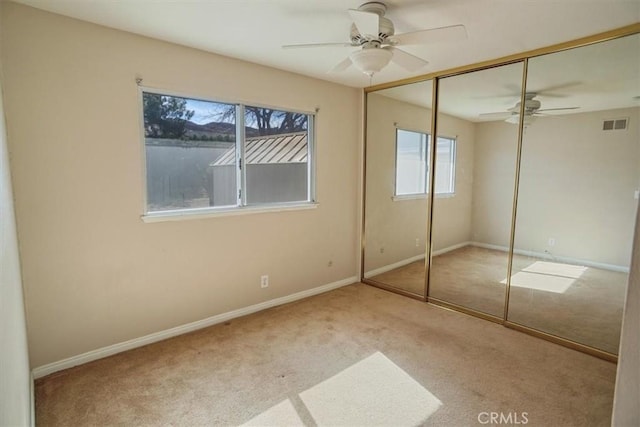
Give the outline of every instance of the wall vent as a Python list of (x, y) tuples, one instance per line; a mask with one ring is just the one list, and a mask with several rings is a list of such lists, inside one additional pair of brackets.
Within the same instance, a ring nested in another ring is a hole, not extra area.
[(602, 131), (626, 130), (628, 126), (628, 118), (619, 118), (615, 119), (608, 119), (603, 121)]

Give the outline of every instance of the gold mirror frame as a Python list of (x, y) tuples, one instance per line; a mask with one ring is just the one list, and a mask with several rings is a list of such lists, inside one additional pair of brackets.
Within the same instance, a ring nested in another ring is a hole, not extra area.
[[(366, 178), (367, 174), (366, 155), (367, 145), (365, 136), (362, 193), (361, 268), (361, 282), (414, 298), (448, 309), (461, 312), (501, 324), (506, 327), (516, 330), (613, 362), (617, 362), (618, 355), (532, 328), (508, 321), (507, 315), (510, 286), (506, 285), (504, 315), (501, 319), (478, 311), (442, 301), (429, 299), (429, 273), (432, 261), (432, 237), (431, 228), (433, 217), (435, 174), (435, 156), (431, 155), (429, 169), (430, 175), (428, 205), (426, 221), (426, 234), (427, 242), (426, 259), (425, 290), (423, 298), (365, 278), (364, 273), (365, 246), (366, 196)], [(432, 80), (433, 87), (431, 119), (431, 135), (437, 135), (438, 95), (439, 79), (518, 62), (524, 63), (520, 109), (520, 117), (524, 115), (524, 103), (529, 59), (570, 49), (586, 46), (640, 33), (640, 22), (628, 26), (582, 38), (491, 60), (418, 76), (393, 82), (372, 86), (364, 89), (364, 114), (363, 135), (366, 135), (367, 125), (366, 109), (368, 93), (409, 84)], [(517, 158), (514, 197), (511, 229), (509, 258), (507, 278), (511, 277), (513, 250), (515, 235), (515, 218), (517, 210), (519, 175), (523, 136), (523, 122), (518, 125)], [(436, 138), (431, 138), (431, 153), (435, 153)]]

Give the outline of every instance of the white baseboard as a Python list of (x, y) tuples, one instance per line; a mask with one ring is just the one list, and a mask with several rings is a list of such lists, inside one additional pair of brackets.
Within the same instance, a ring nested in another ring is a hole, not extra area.
[[(518, 249), (514, 249), (514, 254), (537, 258), (544, 259), (554, 262), (560, 262), (569, 264), (578, 265), (625, 273), (630, 273), (630, 268), (628, 267), (616, 265), (569, 257), (558, 256), (547, 253), (543, 253)], [(483, 248), (507, 252), (509, 251), (509, 247), (476, 242), (470, 242), (471, 245)]]
[(289, 295), (235, 310), (183, 325), (98, 349), (35, 368), (32, 372), (32, 377), (36, 379), (49, 375), (56, 372), (136, 348), (173, 337), (217, 324), (236, 318), (284, 304), (333, 290), (360, 281), (354, 276), (331, 283)]
[(399, 268), (412, 263), (416, 261), (422, 260), (426, 257), (423, 253), (415, 256), (405, 259), (399, 261), (388, 265), (383, 266), (379, 268), (365, 272), (364, 277), (368, 278), (390, 271), (394, 269)]
[(437, 256), (440, 255), (462, 248), (463, 247), (468, 246), (473, 243), (469, 241), (465, 241), (442, 249), (436, 250), (433, 252), (433, 256)]
[[(629, 273), (629, 267), (622, 266), (568, 257), (557, 256), (545, 253), (515, 249), (514, 253), (520, 255), (576, 265), (580, 265), (618, 272)], [(509, 251), (509, 247), (472, 241), (467, 241), (434, 251), (433, 256), (441, 255), (470, 245), (483, 248), (507, 252)], [(364, 277), (368, 278), (396, 269), (425, 258), (424, 254), (409, 258), (365, 272)]]
[[(413, 257), (407, 258), (391, 264), (383, 266), (379, 268), (365, 272), (364, 278), (369, 278), (404, 266), (412, 263), (416, 261), (422, 260), (426, 257), (424, 254), (420, 254)], [(445, 248), (434, 251), (433, 256), (437, 256), (460, 248), (467, 246), (472, 243), (467, 241), (465, 242), (459, 243)]]
[(473, 241), (469, 243), (473, 246), (488, 249), (500, 251), (504, 252), (508, 252), (509, 248), (505, 246), (496, 245), (478, 242)]
[(36, 424), (35, 419), (35, 380), (33, 372), (31, 372), (30, 375), (30, 418), (29, 423), (30, 427), (35, 427)]

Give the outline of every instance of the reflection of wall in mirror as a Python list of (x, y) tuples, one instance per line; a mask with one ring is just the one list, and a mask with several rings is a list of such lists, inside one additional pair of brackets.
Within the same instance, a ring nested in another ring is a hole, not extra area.
[(476, 146), (474, 162), (474, 176), (472, 220), (472, 241), (479, 244), (496, 246), (507, 250), (510, 240), (516, 165), (518, 133), (518, 127), (503, 121), (496, 121), (476, 124)]
[[(635, 108), (573, 114), (540, 118), (526, 130), (524, 137), (518, 206), (518, 226), (516, 234), (516, 249), (541, 253), (547, 251), (555, 256), (625, 267), (629, 265), (633, 226), (637, 203), (633, 193), (640, 187), (640, 136), (639, 132), (640, 108)], [(513, 193), (513, 180), (508, 174), (503, 161), (515, 148), (511, 141), (501, 138), (511, 125), (501, 122), (477, 124), (476, 172), (484, 176), (476, 175), (475, 200), (482, 199), (481, 194), (497, 198), (500, 192)], [(510, 227), (511, 211), (500, 205), (491, 210), (474, 201), (474, 241), (500, 246), (508, 246), (506, 230)], [(628, 130), (602, 131), (603, 120), (618, 117), (630, 117)], [(508, 204), (510, 197), (502, 197), (499, 203)]]
[[(372, 93), (368, 95), (367, 126), (367, 160), (365, 254), (365, 272), (383, 268), (390, 265), (418, 258), (424, 253), (426, 235), (427, 207), (426, 198), (393, 201), (395, 178), (395, 137), (396, 127), (429, 133), (432, 110)], [(472, 123), (448, 116), (442, 115), (440, 124), (443, 136), (457, 136), (456, 193), (454, 197), (438, 199), (438, 213), (434, 221), (439, 231), (434, 240), (435, 251), (469, 241), (471, 218), (471, 188), (472, 184), (474, 128)], [(419, 243), (416, 247), (416, 238)]]
[(459, 118), (444, 114), (438, 114), (438, 134), (442, 137), (456, 138), (455, 191), (454, 197), (441, 197), (437, 195), (434, 203), (433, 222), (433, 250), (436, 255), (469, 243), (471, 236), (472, 201), (473, 191), (475, 143), (475, 127), (473, 123)]

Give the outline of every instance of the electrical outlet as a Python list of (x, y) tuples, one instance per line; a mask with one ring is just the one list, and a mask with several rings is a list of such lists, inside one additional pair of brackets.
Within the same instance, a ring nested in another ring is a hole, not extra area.
[(261, 278), (260, 285), (261, 283), (261, 288), (267, 288), (269, 285), (269, 276), (267, 275), (262, 275)]
[(555, 238), (549, 238), (548, 241), (548, 246), (554, 246), (555, 244)]
[(415, 241), (415, 246), (418, 247), (419, 247), (420, 243), (419, 242), (419, 238), (416, 238)]
[(384, 252), (384, 247), (381, 247), (380, 249), (380, 253), (383, 254)]

